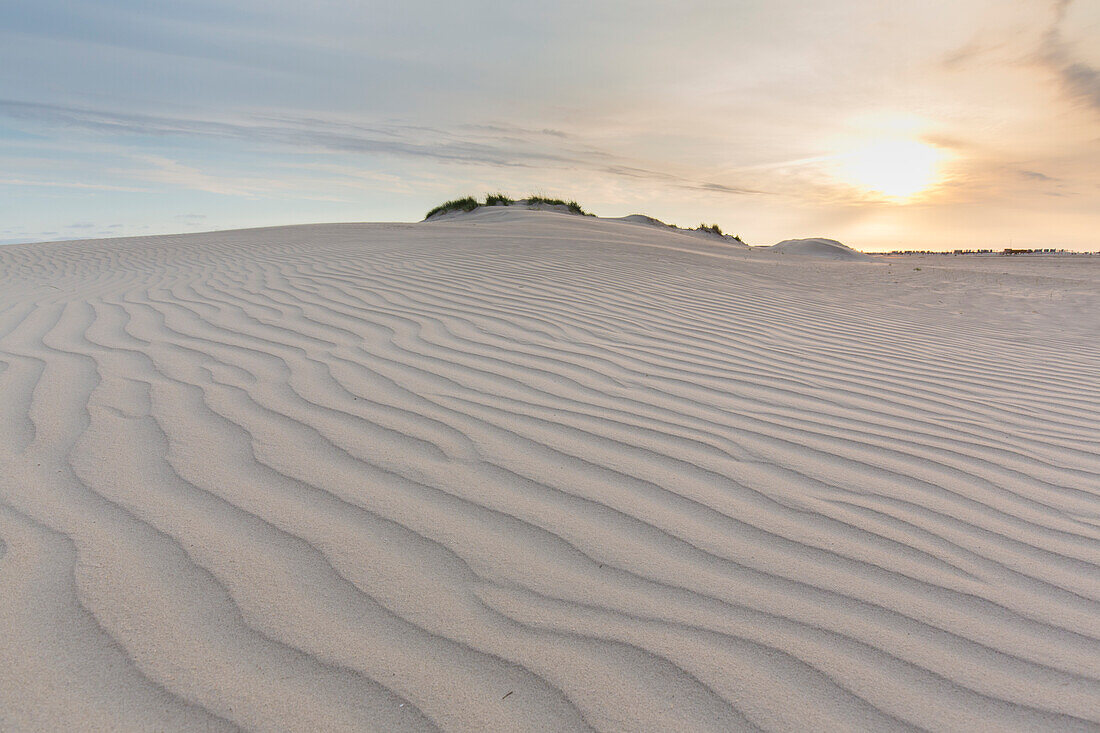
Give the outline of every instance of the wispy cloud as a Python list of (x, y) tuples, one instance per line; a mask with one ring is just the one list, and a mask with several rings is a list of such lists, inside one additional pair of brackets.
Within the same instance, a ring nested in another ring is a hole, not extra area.
[(1024, 178), (1030, 180), (1048, 182), (1056, 181), (1057, 179), (1037, 171), (1027, 170), (1020, 170), (1019, 175)]
[(207, 174), (196, 168), (184, 165), (174, 160), (162, 156), (148, 155), (132, 156), (137, 160), (148, 164), (145, 168), (115, 169), (114, 174), (216, 194), (251, 197), (275, 190), (285, 188), (285, 184), (257, 178), (237, 179)]
[(1073, 46), (1064, 37), (1062, 27), (1073, 0), (1054, 0), (1054, 19), (1044, 36), (1038, 56), (1040, 63), (1046, 64), (1058, 74), (1064, 88), (1071, 97), (1100, 112), (1100, 70), (1075, 57)]
[[(309, 117), (273, 116), (253, 116), (237, 122), (107, 111), (0, 99), (0, 113), (14, 119), (112, 134), (201, 137), (246, 141), (254, 145), (265, 144), (343, 152), (373, 153), (428, 158), (444, 161), (465, 162), (505, 166), (520, 166), (547, 162), (567, 163), (576, 161), (575, 157), (534, 148), (535, 138), (547, 136), (542, 132), (533, 133), (513, 127), (502, 141), (502, 127), (482, 128), (478, 134), (414, 125), (366, 125), (340, 122)], [(517, 142), (529, 147), (516, 149)]]
[(0, 185), (68, 188), (131, 192), (147, 192), (149, 189), (126, 186), (122, 186), (106, 184), (76, 182), (68, 181), (50, 181), (14, 178), (0, 178)]
[[(457, 163), (506, 168), (548, 168), (593, 171), (620, 177), (646, 179), (687, 189), (738, 195), (760, 192), (752, 187), (700, 180), (643, 167), (580, 141), (562, 131), (498, 125), (460, 125), (452, 129), (400, 124), (368, 125), (303, 117), (265, 115), (230, 121), (116, 112), (0, 99), (0, 114), (15, 119), (106, 134), (149, 137), (166, 136), (209, 138), (246, 142), (254, 146), (269, 146), (330, 153), (351, 153), (419, 158), (442, 163)], [(162, 156), (139, 156), (152, 165), (151, 169), (116, 171), (141, 179), (230, 195), (253, 196), (283, 187), (264, 179), (240, 179), (232, 181), (210, 175)]]

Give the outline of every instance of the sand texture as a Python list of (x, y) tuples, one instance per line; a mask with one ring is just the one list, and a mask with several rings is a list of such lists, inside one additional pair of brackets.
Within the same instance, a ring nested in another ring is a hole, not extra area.
[(749, 252), (669, 229), (548, 212), (488, 210), (444, 222), (302, 226), (205, 234), (0, 247), (0, 730), (568, 731), (895, 730), (1096, 730), (1100, 724), (1100, 258), (932, 258), (847, 262)]

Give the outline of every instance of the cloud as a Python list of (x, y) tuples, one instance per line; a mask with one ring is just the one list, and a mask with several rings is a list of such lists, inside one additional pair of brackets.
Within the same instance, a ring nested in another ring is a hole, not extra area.
[(1100, 112), (1100, 70), (1075, 57), (1072, 45), (1063, 37), (1062, 26), (1073, 0), (1055, 0), (1054, 7), (1055, 18), (1044, 36), (1038, 59), (1040, 63), (1046, 65), (1057, 73), (1064, 88), (1071, 97)]
[(1063, 82), (1074, 96), (1085, 101), (1091, 106), (1100, 110), (1100, 71), (1082, 62), (1073, 62), (1062, 66), (1060, 70)]
[(942, 66), (950, 70), (956, 70), (965, 66), (990, 51), (989, 47), (976, 41), (973, 41), (945, 55), (941, 60)]
[(138, 192), (148, 192), (149, 189), (124, 186), (119, 186), (104, 184), (91, 184), (79, 182), (57, 181), (48, 181), (6, 178), (0, 178), (0, 185), (47, 187), (74, 188), (113, 191)]
[[(573, 158), (559, 153), (533, 149), (513, 149), (502, 144), (501, 133), (506, 129), (499, 126), (482, 127), (482, 135), (470, 134), (464, 137), (437, 128), (409, 125), (383, 125), (371, 126), (337, 122), (307, 117), (273, 116), (253, 116), (241, 121), (232, 122), (132, 113), (112, 112), (57, 105), (0, 100), (0, 113), (12, 118), (103, 133), (149, 136), (178, 136), (218, 138), (301, 148), (318, 148), (332, 152), (374, 153), (429, 158), (443, 161), (479, 163), (504, 166), (521, 166), (549, 162), (573, 162)], [(521, 128), (510, 128), (510, 133), (503, 142), (531, 144), (532, 133)], [(540, 131), (535, 136), (546, 136)]]
[[(499, 125), (462, 125), (451, 129), (401, 124), (367, 125), (305, 117), (265, 115), (230, 121), (106, 111), (59, 105), (0, 100), (0, 116), (103, 134), (130, 136), (212, 138), (326, 153), (351, 153), (425, 159), (444, 164), (468, 164), (502, 168), (582, 170), (667, 183), (683, 188), (739, 195), (759, 192), (751, 188), (684, 177), (632, 165), (624, 159), (575, 140), (572, 136), (558, 130)], [(267, 179), (228, 179), (211, 176), (162, 156), (132, 156), (152, 165), (152, 169), (117, 171), (145, 180), (182, 186), (207, 192), (250, 197), (286, 187)]]
[(206, 214), (200, 214), (193, 213), (189, 214), (180, 214), (172, 217), (173, 221), (177, 222), (180, 226), (193, 228), (206, 226), (206, 222), (208, 218)]
[(1013, 66), (1022, 65), (1042, 68), (1055, 74), (1063, 91), (1069, 99), (1100, 111), (1100, 69), (1082, 57), (1084, 38), (1073, 39), (1074, 34), (1091, 33), (1088, 20), (1071, 17), (1071, 12), (1079, 9), (1073, 0), (1048, 0), (1035, 6), (1028, 3), (1019, 4), (1003, 13), (1005, 18), (990, 18), (988, 26), (982, 27), (971, 40), (940, 57), (939, 62), (944, 69), (954, 72), (970, 67), (985, 65)]
[(151, 164), (152, 168), (115, 170), (115, 173), (158, 183), (218, 194), (235, 196), (254, 197), (261, 193), (285, 187), (280, 183), (258, 178), (236, 179), (206, 174), (199, 170), (162, 156), (149, 155), (133, 156), (133, 158)]

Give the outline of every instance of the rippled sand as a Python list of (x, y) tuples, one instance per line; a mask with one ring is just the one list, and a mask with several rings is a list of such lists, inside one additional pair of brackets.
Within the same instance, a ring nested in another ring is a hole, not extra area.
[(599, 730), (1095, 729), (1100, 723), (1100, 258), (938, 258), (829, 262), (737, 250), (664, 228), (551, 213), (490, 211), (432, 224), (323, 225), (0, 248), (0, 730)]

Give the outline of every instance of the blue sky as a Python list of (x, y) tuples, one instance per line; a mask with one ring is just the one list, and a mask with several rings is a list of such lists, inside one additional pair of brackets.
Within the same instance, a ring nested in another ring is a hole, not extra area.
[(752, 1), (706, 2), (342, 2), (7, 0), (0, 5), (0, 243), (175, 232), (310, 222), (418, 220), (434, 203), (462, 194), (538, 192), (575, 198), (602, 216), (642, 212), (686, 226), (712, 220), (758, 245), (798, 236), (831, 236), (862, 249), (1047, 246), (1100, 250), (1100, 0), (930, 0), (921, 3)]

